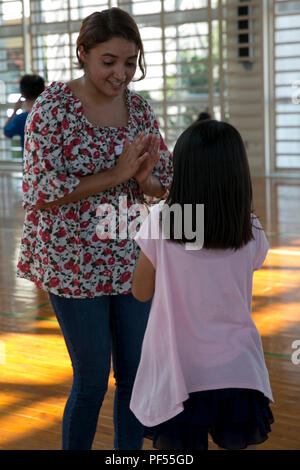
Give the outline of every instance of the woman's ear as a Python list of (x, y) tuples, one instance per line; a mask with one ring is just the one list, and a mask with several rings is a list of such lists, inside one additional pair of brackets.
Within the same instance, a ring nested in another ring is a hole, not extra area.
[(85, 62), (86, 56), (87, 54), (85, 49), (83, 45), (79, 45), (78, 48), (78, 53), (80, 61), (84, 64)]

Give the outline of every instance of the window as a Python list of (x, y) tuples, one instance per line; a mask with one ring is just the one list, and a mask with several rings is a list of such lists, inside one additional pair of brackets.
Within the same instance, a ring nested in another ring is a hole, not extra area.
[[(226, 119), (238, 128), (246, 144), (252, 173), (264, 174), (269, 169), (265, 162), (265, 155), (273, 161), (272, 169), (300, 168), (300, 56), (300, 1), (270, 0), (266, 3), (259, 0), (83, 0), (3, 0), (0, 5), (0, 125), (3, 126), (18, 96), (18, 80), (25, 71), (37, 73), (43, 76), (48, 84), (54, 81), (67, 81), (82, 75), (76, 65), (75, 46), (82, 19), (91, 13), (117, 5), (132, 14), (139, 25), (146, 52), (147, 72), (146, 80), (130, 85), (139, 93), (148, 99), (156, 112), (165, 141), (171, 150), (179, 134), (196, 119), (200, 111), (208, 111), (218, 119)], [(20, 145), (18, 140), (9, 141), (0, 133), (0, 161), (21, 160)], [(272, 34), (268, 37), (270, 58), (263, 47), (266, 36), (264, 30), (267, 12), (268, 24), (272, 23)], [(269, 68), (268, 73), (271, 78), (266, 91), (266, 62)], [(266, 153), (265, 142), (269, 139), (272, 144)], [(266, 119), (266, 107), (270, 108), (270, 119)]]
[(300, 1), (281, 1), (277, 0), (274, 5), (274, 52), (275, 74), (274, 92), (275, 98), (275, 133), (276, 143), (275, 148), (276, 156), (275, 164), (277, 169), (300, 169)]

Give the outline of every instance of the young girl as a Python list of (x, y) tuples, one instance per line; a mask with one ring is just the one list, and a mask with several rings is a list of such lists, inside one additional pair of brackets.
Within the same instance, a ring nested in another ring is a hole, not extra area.
[[(251, 316), (252, 283), (253, 271), (261, 268), (267, 253), (268, 245), (259, 221), (252, 213), (252, 188), (246, 152), (240, 135), (230, 124), (208, 120), (193, 125), (180, 136), (174, 150), (174, 176), (172, 186), (165, 204), (154, 206), (135, 239), (142, 248), (133, 279), (132, 292), (139, 301), (146, 301), (154, 295), (142, 350), (142, 354), (133, 390), (130, 406), (137, 418), (147, 427), (152, 427), (154, 447), (167, 450), (208, 450), (208, 432), (220, 449), (243, 449), (264, 442), (268, 437), (273, 416), (268, 404), (273, 399), (260, 336)], [(185, 235), (187, 222), (193, 222), (193, 230), (198, 230), (196, 212), (197, 204), (204, 204), (204, 241), (202, 249), (190, 249), (194, 241)], [(193, 209), (192, 220), (184, 219), (184, 212), (188, 213), (189, 203)], [(176, 206), (175, 218), (168, 217)], [(182, 210), (182, 215), (178, 211), (178, 205)]]

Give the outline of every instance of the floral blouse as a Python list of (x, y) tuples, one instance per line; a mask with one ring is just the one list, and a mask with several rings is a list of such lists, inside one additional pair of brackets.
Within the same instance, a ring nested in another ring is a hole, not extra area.
[(103, 204), (109, 204), (119, 211), (120, 196), (128, 208), (135, 204), (143, 204), (144, 198), (134, 178), (98, 194), (73, 203), (36, 210), (33, 206), (57, 200), (72, 192), (80, 182), (79, 177), (102, 172), (114, 167), (127, 135), (131, 142), (139, 131), (145, 130), (147, 134), (152, 133), (160, 136), (160, 158), (152, 173), (157, 176), (166, 190), (171, 184), (173, 171), (172, 158), (159, 132), (157, 120), (149, 103), (142, 97), (127, 89), (126, 97), (129, 114), (127, 127), (96, 127), (90, 123), (84, 115), (81, 101), (76, 98), (65, 83), (54, 82), (40, 95), (27, 119), (25, 133), (24, 171), (23, 182), (23, 204), (26, 210), (20, 253), (17, 269), (17, 276), (34, 282), (37, 287), (60, 296), (82, 298), (104, 295), (124, 294), (130, 292), (132, 276), (140, 249), (132, 237), (105, 239), (97, 235), (97, 225), (99, 224), (98, 207)]

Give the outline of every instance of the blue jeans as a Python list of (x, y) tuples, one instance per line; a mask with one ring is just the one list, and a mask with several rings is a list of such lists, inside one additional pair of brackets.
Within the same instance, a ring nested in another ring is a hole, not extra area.
[(114, 404), (114, 426), (115, 430), (114, 447), (118, 450), (139, 450), (143, 447), (144, 427), (135, 417), (129, 408), (132, 389), (140, 357), (142, 343), (150, 309), (151, 301), (143, 303), (136, 300), (131, 294), (110, 296), (106, 295), (94, 298), (78, 299), (61, 297), (50, 293), (50, 299), (63, 334), (73, 367), (73, 385), (65, 408), (63, 420), (63, 450), (87, 450), (91, 449), (95, 434), (100, 410), (108, 385), (111, 363), (111, 352), (113, 357), (114, 376), (116, 381), (116, 386)]

